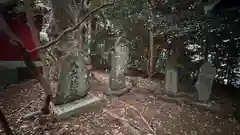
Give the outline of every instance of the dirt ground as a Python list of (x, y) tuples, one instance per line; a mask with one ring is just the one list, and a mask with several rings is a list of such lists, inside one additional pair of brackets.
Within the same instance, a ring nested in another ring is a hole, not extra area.
[[(201, 111), (195, 108), (183, 104), (180, 106), (173, 103), (168, 103), (156, 98), (156, 96), (146, 90), (142, 87), (150, 87), (154, 89), (158, 87), (163, 87), (163, 81), (154, 82), (138, 77), (128, 77), (128, 80), (132, 80), (131, 82), (137, 85), (139, 87), (133, 87), (131, 91), (120, 97), (109, 97), (104, 94), (107, 88), (107, 83), (108, 75), (101, 72), (96, 72), (94, 73), (101, 82), (92, 82), (92, 86), (91, 90), (96, 96), (100, 97), (103, 105), (99, 111), (79, 114), (79, 117), (73, 117), (64, 121), (58, 121), (49, 115), (50, 116), (40, 116), (27, 121), (22, 121), (18, 120), (25, 114), (40, 109), (43, 98), (43, 91), (40, 85), (34, 80), (26, 81), (20, 84), (12, 85), (7, 89), (9, 90), (0, 93), (0, 99), (1, 101), (0, 106), (9, 121), (12, 128), (16, 135), (94, 135), (172, 135), (240, 135), (240, 127), (234, 118), (221, 116), (205, 111)], [(4, 134), (1, 129), (1, 134)]]

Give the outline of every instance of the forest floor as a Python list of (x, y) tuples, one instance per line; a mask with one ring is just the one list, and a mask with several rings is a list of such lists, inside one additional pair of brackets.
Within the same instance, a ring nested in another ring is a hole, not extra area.
[[(73, 117), (64, 121), (58, 121), (49, 115), (50, 116), (39, 116), (33, 119), (26, 121), (20, 121), (19, 119), (25, 114), (40, 109), (44, 96), (42, 88), (35, 80), (25, 81), (20, 84), (11, 85), (6, 91), (0, 93), (0, 105), (12, 128), (16, 135), (98, 135), (175, 135), (235, 135), (240, 134), (240, 127), (235, 119), (228, 116), (224, 116), (210, 113), (209, 111), (203, 111), (184, 104), (180, 106), (173, 103), (169, 103), (158, 99), (155, 95), (148, 91), (146, 91), (146, 87), (150, 87), (154, 89), (158, 87), (163, 87), (164, 81), (152, 81), (138, 77), (127, 77), (135, 83), (139, 87), (133, 87), (131, 91), (120, 97), (109, 97), (103, 94), (107, 87), (108, 74), (101, 72), (94, 72), (100, 82), (98, 81), (92, 83), (91, 92), (100, 98), (102, 102), (102, 107), (99, 111), (80, 114), (79, 117)], [(2, 130), (1, 130), (0, 134), (4, 134)]]

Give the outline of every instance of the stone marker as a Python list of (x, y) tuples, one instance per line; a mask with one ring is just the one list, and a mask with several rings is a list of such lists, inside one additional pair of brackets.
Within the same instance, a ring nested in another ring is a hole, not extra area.
[(64, 58), (62, 62), (61, 69), (58, 86), (58, 89), (56, 93), (56, 97), (54, 99), (54, 103), (52, 103), (53, 111), (57, 114), (60, 119), (66, 118), (78, 113), (80, 111), (86, 110), (86, 106), (96, 103), (100, 100), (89, 93), (89, 80), (88, 70), (84, 62), (84, 58), (82, 56), (78, 56), (68, 55), (68, 56)]
[(60, 104), (64, 104), (75, 100), (78, 99), (83, 98), (88, 94), (89, 88), (88, 75), (88, 71), (86, 66), (83, 62), (84, 60), (80, 55), (79, 57), (71, 55), (69, 55), (63, 59), (61, 67), (60, 75), (59, 79), (58, 90), (56, 94), (55, 103), (56, 105)]
[[(58, 83), (56, 95), (52, 104), (54, 113), (56, 113), (60, 119), (69, 117), (76, 114), (81, 115), (77, 112), (82, 111), (88, 111), (90, 104), (98, 103), (99, 99), (90, 94), (89, 93), (89, 75), (88, 71), (87, 66), (90, 62), (88, 55), (89, 45), (88, 41), (91, 40), (91, 31), (89, 27), (91, 21), (85, 19), (78, 28), (78, 29), (63, 36), (61, 40), (57, 43), (56, 48), (51, 50), (54, 52), (53, 50), (57, 50), (58, 54), (54, 53), (56, 57), (59, 64), (56, 69), (58, 69), (57, 73), (59, 74), (57, 83)], [(78, 4), (78, 0), (77, 5), (75, 0), (51, 0), (53, 17), (53, 23), (51, 32), (56, 33), (60, 33), (65, 30), (71, 27), (77, 23), (79, 19), (83, 19), (87, 12), (81, 12), (84, 11), (89, 11), (91, 5), (84, 3), (86, 4)], [(81, 55), (85, 55), (84, 57)], [(88, 66), (90, 68), (92, 67)], [(96, 109), (96, 107), (93, 108)]]
[(72, 102), (61, 105), (57, 105), (57, 106), (52, 103), (51, 102), (52, 109), (54, 113), (57, 117), (59, 120), (63, 120), (73, 116), (77, 116), (81, 114), (81, 113), (94, 112), (99, 111), (101, 107), (100, 99), (90, 93), (86, 96), (87, 97), (77, 100), (76, 100)]
[(212, 86), (213, 80), (216, 75), (216, 69), (210, 64), (212, 63), (206, 62), (201, 66), (199, 76), (198, 75), (198, 80), (195, 85), (196, 88), (198, 93), (198, 100), (201, 101), (205, 102), (209, 100), (210, 98)]
[(109, 80), (109, 87), (108, 94), (119, 95), (120, 95), (129, 90), (129, 88), (126, 84), (126, 80), (125, 75), (127, 71), (128, 60), (129, 56), (129, 48), (125, 44), (121, 43), (115, 46), (115, 50), (112, 55), (111, 62), (112, 67), (111, 70)]
[(179, 69), (181, 69), (183, 68), (184, 54), (185, 49), (184, 44), (184, 38), (182, 37), (176, 37), (178, 38), (174, 38), (171, 43), (172, 49), (172, 54), (167, 62), (165, 78), (165, 88), (166, 92), (175, 93), (179, 92)]
[(177, 67), (173, 66), (172, 64), (168, 63), (167, 65), (165, 77), (165, 89), (167, 93), (177, 93), (178, 91), (178, 71)]

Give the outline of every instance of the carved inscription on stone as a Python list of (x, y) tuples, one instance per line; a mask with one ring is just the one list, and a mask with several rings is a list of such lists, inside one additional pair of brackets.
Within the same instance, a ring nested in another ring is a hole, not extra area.
[(88, 71), (86, 66), (84, 63), (84, 58), (80, 56), (74, 56), (70, 55), (65, 58), (64, 58), (62, 62), (60, 75), (59, 79), (58, 90), (56, 94), (55, 103), (56, 104), (62, 104), (66, 103), (83, 98), (87, 95), (89, 88), (88, 75)]

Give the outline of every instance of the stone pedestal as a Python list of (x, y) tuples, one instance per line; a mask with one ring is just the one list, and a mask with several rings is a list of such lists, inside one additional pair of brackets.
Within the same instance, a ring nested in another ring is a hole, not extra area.
[(80, 115), (81, 112), (88, 112), (96, 109), (100, 107), (99, 103), (100, 99), (96, 97), (89, 93), (89, 79), (88, 70), (85, 64), (84, 65), (84, 61), (83, 57), (79, 56), (78, 56), (69, 55), (60, 62), (62, 63), (61, 70), (58, 85), (57, 92), (53, 102), (51, 104), (53, 112), (57, 117), (59, 119), (65, 119), (74, 116)]
[(100, 99), (93, 95), (89, 93), (86, 97), (78, 100), (61, 105), (56, 105), (53, 103), (51, 103), (51, 105), (53, 112), (58, 120), (63, 120), (73, 116), (78, 116), (82, 113), (93, 112), (98, 112), (101, 108), (101, 104)]
[(126, 44), (119, 44), (115, 46), (115, 51), (113, 52), (111, 61), (112, 67), (110, 74), (109, 81), (109, 88), (107, 93), (110, 94), (116, 95), (120, 95), (129, 90), (129, 88), (126, 84), (126, 80), (125, 75), (127, 71), (128, 60), (129, 56), (129, 50), (128, 46), (124, 45)]
[(87, 67), (84, 62), (84, 58), (81, 56), (68, 55), (68, 56), (64, 58), (61, 62), (60, 76), (59, 78), (57, 90), (54, 102), (57, 105), (59, 105), (78, 100), (87, 96), (89, 89), (89, 75)]

